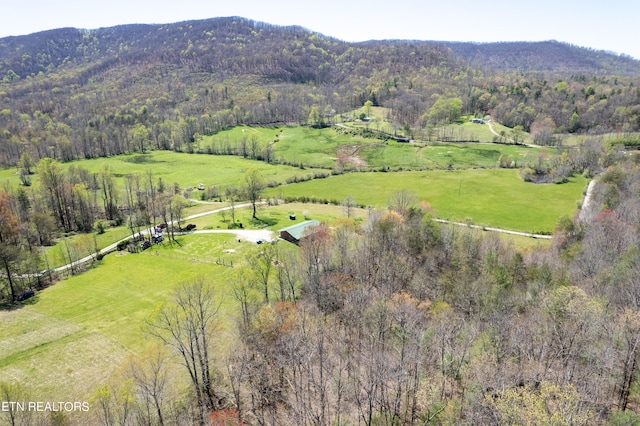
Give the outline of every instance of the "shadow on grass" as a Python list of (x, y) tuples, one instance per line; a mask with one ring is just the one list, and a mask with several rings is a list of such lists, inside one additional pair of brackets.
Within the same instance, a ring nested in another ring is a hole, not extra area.
[(257, 218), (255, 219), (251, 219), (251, 223), (253, 227), (259, 228), (272, 226), (280, 222), (276, 219), (272, 218)]
[(126, 158), (122, 161), (124, 161), (136, 164), (145, 164), (157, 163), (161, 162), (155, 159), (149, 154), (139, 154), (128, 158)]

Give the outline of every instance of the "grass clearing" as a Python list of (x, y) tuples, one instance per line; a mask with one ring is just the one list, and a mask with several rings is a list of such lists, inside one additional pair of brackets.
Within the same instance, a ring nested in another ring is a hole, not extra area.
[(88, 400), (91, 394), (103, 383), (108, 379), (114, 368), (124, 361), (127, 355), (128, 351), (109, 338), (97, 333), (75, 333), (33, 348), (20, 354), (21, 356), (8, 359), (9, 363), (0, 367), (0, 375), (6, 380), (19, 382), (28, 389), (31, 397), (36, 400), (53, 401), (61, 401)]
[[(191, 235), (179, 237), (181, 245), (164, 243), (139, 254), (120, 252), (108, 255), (99, 265), (80, 275), (68, 278), (38, 293), (33, 302), (15, 310), (0, 312), (0, 376), (7, 380), (16, 380), (24, 384), (35, 398), (46, 400), (75, 400), (88, 397), (118, 366), (131, 353), (140, 353), (155, 342), (145, 336), (145, 321), (153, 318), (158, 307), (169, 300), (177, 286), (203, 276), (214, 286), (222, 301), (221, 312), (226, 329), (232, 328), (227, 319), (237, 312), (229, 284), (236, 269), (215, 264), (217, 256), (233, 256), (234, 264), (243, 263), (247, 253), (256, 248), (255, 244), (237, 242), (233, 235)], [(224, 253), (226, 248), (234, 248), (236, 253)]]
[[(268, 229), (274, 231), (307, 220), (316, 220), (330, 224), (336, 220), (347, 216), (346, 210), (341, 206), (325, 204), (299, 203), (286, 203), (278, 205), (263, 205), (259, 206), (257, 214), (259, 221), (252, 221), (252, 210), (248, 208), (236, 210), (236, 222), (242, 223), (245, 229)], [(189, 221), (197, 225), (197, 229), (209, 230), (226, 229), (231, 222), (231, 213), (227, 210), (224, 214), (220, 213), (205, 216)], [(353, 208), (351, 212), (353, 219), (360, 222), (364, 220), (368, 214), (367, 209)], [(289, 219), (291, 214), (295, 214), (296, 220)]]
[(510, 159), (518, 166), (525, 164), (533, 163), (541, 151), (548, 155), (554, 150), (546, 148), (531, 148), (520, 145), (511, 145), (480, 143), (443, 143), (411, 144), (389, 141), (382, 145), (367, 147), (360, 151), (360, 155), (368, 164), (380, 167), (392, 167), (412, 168), (445, 169), (489, 168), (498, 166), (501, 158)]
[(484, 143), (440, 143), (436, 142), (409, 144), (390, 140), (371, 139), (338, 131), (334, 128), (319, 129), (301, 126), (285, 126), (277, 128), (257, 128), (242, 126), (201, 138), (200, 146), (225, 143), (235, 147), (241, 139), (249, 140), (253, 138), (262, 146), (273, 142), (274, 156), (279, 161), (309, 166), (329, 168), (336, 167), (338, 155), (359, 157), (367, 166), (373, 168), (388, 167), (393, 169), (402, 168), (422, 168), (431, 169), (487, 167), (495, 166), (501, 157), (510, 157), (519, 165), (534, 161), (540, 151), (547, 153), (553, 152), (552, 148), (528, 148), (524, 146), (491, 143), (494, 136), (486, 125), (464, 123), (446, 127), (461, 138), (469, 140), (478, 140)]
[(526, 251), (533, 251), (541, 249), (543, 250), (551, 247), (552, 241), (551, 239), (539, 239), (517, 235), (502, 233), (497, 233), (503, 241), (508, 244), (512, 244), (517, 250)]
[(379, 139), (371, 139), (339, 133), (333, 128), (318, 129), (304, 126), (286, 126), (270, 128), (257, 128), (246, 126), (241, 126), (202, 138), (201, 146), (216, 144), (221, 145), (227, 142), (230, 146), (237, 147), (243, 138), (250, 142), (253, 137), (262, 148), (268, 144), (273, 144), (274, 157), (277, 161), (323, 168), (331, 168), (335, 166), (338, 147), (356, 146), (380, 143)]
[[(324, 179), (288, 185), (277, 189), (285, 197), (308, 197), (320, 200), (334, 200), (339, 203), (349, 195), (354, 196), (358, 204), (385, 207), (393, 193), (400, 190), (409, 190), (418, 200), (428, 202), (435, 210), (438, 217), (458, 221), (470, 220), (475, 224), (533, 233), (552, 232), (560, 216), (573, 214), (581, 197), (588, 180), (581, 176), (571, 177), (570, 182), (562, 185), (525, 183), (520, 179), (516, 170), (506, 169), (476, 169), (478, 170), (381, 173), (352, 173)], [(271, 189), (271, 196), (276, 193)]]
[[(144, 154), (131, 154), (102, 158), (80, 160), (61, 164), (65, 168), (72, 166), (85, 168), (92, 173), (100, 173), (108, 164), (116, 178), (123, 179), (126, 175), (137, 174), (144, 178), (148, 171), (152, 171), (155, 184), (160, 177), (167, 186), (176, 183), (183, 189), (190, 187), (195, 188), (199, 183), (203, 183), (207, 186), (217, 185), (223, 188), (227, 186), (236, 186), (240, 184), (246, 171), (250, 169), (258, 169), (266, 181), (284, 182), (287, 178), (302, 174), (299, 168), (283, 165), (271, 165), (261, 161), (250, 160), (235, 156), (218, 156), (212, 155), (179, 153), (171, 151), (151, 151)], [(0, 181), (16, 185), (20, 183), (19, 176), (14, 169), (5, 169), (0, 174)], [(39, 175), (34, 174), (32, 180), (35, 185)]]

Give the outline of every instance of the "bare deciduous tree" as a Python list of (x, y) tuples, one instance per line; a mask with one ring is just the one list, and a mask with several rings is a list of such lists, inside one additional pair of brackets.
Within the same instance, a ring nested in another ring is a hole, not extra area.
[(183, 285), (176, 291), (172, 303), (162, 307), (156, 320), (148, 325), (150, 333), (158, 338), (165, 344), (176, 352), (189, 375), (198, 406), (197, 414), (199, 424), (205, 424), (206, 413), (223, 407), (225, 403), (225, 398), (217, 387), (217, 372), (213, 365), (213, 355), (212, 336), (218, 325), (218, 315), (220, 303), (213, 290), (201, 277), (194, 281)]
[(144, 359), (136, 359), (129, 364), (129, 370), (126, 374), (132, 379), (135, 390), (143, 405), (144, 409), (142, 410), (149, 424), (157, 424), (161, 426), (165, 425), (165, 419), (164, 408), (169, 378), (168, 376), (166, 355), (162, 347), (155, 347), (143, 355)]

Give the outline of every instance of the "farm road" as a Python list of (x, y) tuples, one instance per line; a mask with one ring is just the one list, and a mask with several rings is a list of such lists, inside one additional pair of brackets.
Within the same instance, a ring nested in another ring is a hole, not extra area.
[[(271, 241), (273, 238), (272, 232), (267, 230), (255, 230), (236, 229), (232, 230), (203, 230), (187, 232), (181, 232), (175, 234), (208, 233), (222, 233), (233, 234), (242, 239), (254, 242), (261, 240)], [(94, 260), (97, 254), (91, 254), (71, 263), (52, 269), (56, 272), (63, 272), (75, 266)], [(231, 210), (231, 207), (226, 207), (195, 214), (181, 219), (185, 221), (217, 213), (224, 211)], [(104, 255), (116, 250), (118, 244), (124, 241), (130, 240), (132, 236), (127, 237), (99, 250), (99, 253)], [(236, 205), (235, 208), (243, 208), (251, 206), (250, 203)], [(153, 227), (142, 230), (141, 233), (153, 233)], [(266, 204), (264, 201), (256, 204)]]
[[(499, 134), (493, 129), (491, 120), (490, 120), (486, 122), (490, 130), (495, 136), (501, 137), (503, 136)], [(539, 148), (539, 146), (534, 144), (527, 144), (523, 143), (519, 145), (521, 145), (534, 148)]]
[(433, 219), (437, 222), (447, 224), (452, 224), (458, 226), (464, 226), (476, 229), (481, 229), (486, 231), (497, 232), (528, 237), (532, 238), (541, 239), (552, 239), (551, 235), (534, 234), (530, 233), (509, 230), (497, 228), (483, 226), (464, 223), (451, 221), (442, 219)]
[[(201, 230), (178, 233), (182, 234), (197, 233), (195, 234), (220, 233), (234, 234), (238, 238), (249, 241), (255, 242), (259, 240), (270, 241), (274, 238), (272, 231), (264, 230), (257, 230), (235, 229), (233, 230)], [(442, 219), (433, 219), (439, 223), (452, 224), (458, 226), (466, 226), (487, 231), (498, 232), (540, 239), (552, 239), (552, 236), (507, 230), (496, 228), (451, 221)], [(587, 191), (580, 214), (580, 219), (585, 221), (585, 215), (589, 215), (589, 208), (594, 185), (596, 181), (592, 180), (589, 185)], [(57, 272), (61, 272), (80, 264), (94, 260), (96, 254), (92, 254), (69, 264), (58, 267), (52, 270)], [(225, 207), (200, 213), (186, 217), (182, 220), (186, 221), (228, 210), (232, 207)], [(129, 235), (128, 237), (114, 243), (100, 250), (99, 253), (104, 255), (115, 250), (119, 243), (133, 238)], [(250, 203), (236, 205), (235, 208), (243, 208), (251, 206)], [(154, 232), (152, 228), (148, 228), (141, 232), (148, 233)], [(214, 203), (199, 202), (203, 204), (212, 204)], [(258, 204), (266, 204), (264, 201)], [(192, 201), (200, 202), (197, 199)]]

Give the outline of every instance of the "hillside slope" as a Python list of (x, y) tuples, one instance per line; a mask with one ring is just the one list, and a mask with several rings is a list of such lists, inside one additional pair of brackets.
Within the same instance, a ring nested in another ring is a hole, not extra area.
[(640, 72), (640, 61), (636, 60), (629, 56), (616, 54), (609, 52), (571, 45), (553, 40), (537, 42), (462, 43), (458, 42), (440, 42), (456, 55), (471, 63), (487, 68), (493, 69), (527, 71), (546, 71), (560, 73), (586, 73), (598, 75), (628, 75), (637, 76)]
[(0, 40), (0, 164), (14, 165), (25, 151), (35, 159), (51, 155), (63, 161), (154, 149), (188, 150), (197, 137), (240, 124), (308, 123), (321, 126), (335, 120), (337, 115), (361, 108), (366, 101), (389, 108), (388, 120), (408, 135), (456, 120), (462, 114), (489, 115), (509, 127), (520, 126), (526, 131), (579, 132), (633, 131), (640, 129), (639, 61), (554, 42), (485, 44), (408, 41), (379, 41), (348, 43), (297, 27), (280, 27), (236, 17), (229, 17), (161, 25), (128, 25), (87, 31), (67, 28)]

